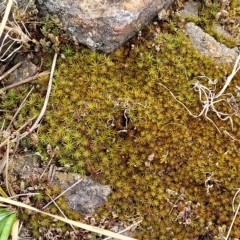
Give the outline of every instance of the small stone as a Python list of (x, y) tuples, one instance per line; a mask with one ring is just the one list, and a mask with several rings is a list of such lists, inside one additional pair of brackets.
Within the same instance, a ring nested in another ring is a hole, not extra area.
[(238, 55), (238, 48), (236, 47), (231, 49), (225, 46), (225, 45), (218, 42), (211, 36), (203, 31), (201, 28), (190, 22), (186, 24), (185, 32), (186, 30), (186, 32), (189, 36), (192, 43), (197, 49), (199, 52), (215, 60), (219, 63), (221, 63), (234, 64), (236, 59)]
[(178, 10), (178, 14), (182, 17), (187, 18), (185, 17), (195, 16), (193, 17), (198, 17), (198, 13), (199, 3), (197, 2), (195, 2), (191, 0), (187, 2), (186, 2), (183, 9), (179, 11)]

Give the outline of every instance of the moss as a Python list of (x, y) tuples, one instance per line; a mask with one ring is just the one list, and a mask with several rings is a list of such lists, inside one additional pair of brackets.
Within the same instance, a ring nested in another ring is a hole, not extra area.
[[(224, 83), (224, 75), (231, 72), (231, 66), (216, 66), (215, 62), (198, 54), (180, 29), (175, 34), (156, 32), (152, 29), (146, 32), (146, 38), (132, 40), (133, 48), (126, 46), (109, 55), (95, 52), (82, 48), (75, 54), (59, 60), (54, 79), (54, 85), (47, 111), (39, 129), (40, 150), (44, 151), (45, 146), (49, 144), (53, 147), (58, 146), (59, 150), (55, 159), (57, 165), (70, 165), (73, 171), (91, 176), (104, 184), (109, 184), (113, 190), (108, 202), (98, 210), (99, 220), (103, 215), (111, 220), (118, 218), (122, 220), (132, 217), (143, 217), (140, 230), (137, 239), (195, 239), (205, 234), (208, 223), (212, 222), (213, 233), (221, 225), (230, 225), (232, 213), (230, 204), (235, 188), (239, 187), (239, 143), (231, 140), (229, 136), (219, 134), (213, 124), (202, 116), (198, 119), (191, 117), (185, 109), (175, 101), (168, 91), (157, 83), (162, 82), (193, 112), (197, 114), (201, 111), (198, 95), (192, 90), (192, 84), (198, 76), (203, 74), (212, 79), (218, 79), (217, 91)], [(21, 116), (31, 116), (41, 109), (46, 83), (31, 96)], [(231, 132), (230, 123), (219, 120), (214, 113), (208, 113), (216, 125)], [(233, 94), (240, 75), (237, 74), (227, 91)], [(189, 216), (186, 220), (179, 217), (185, 206), (189, 208)], [(233, 117), (235, 130), (233, 134), (238, 138), (239, 118)], [(207, 194), (206, 181), (210, 173), (215, 173), (208, 183), (212, 186)], [(72, 211), (66, 210), (66, 216), (78, 218)], [(46, 189), (46, 193), (51, 194), (59, 189)], [(218, 109), (225, 112), (224, 106), (219, 105)], [(42, 219), (41, 223), (49, 223), (49, 219)], [(237, 229), (233, 231), (232, 236), (237, 236)], [(207, 85), (206, 80), (202, 79), (203, 83)], [(64, 209), (67, 207), (60, 201)], [(53, 207), (53, 212), (58, 211)]]

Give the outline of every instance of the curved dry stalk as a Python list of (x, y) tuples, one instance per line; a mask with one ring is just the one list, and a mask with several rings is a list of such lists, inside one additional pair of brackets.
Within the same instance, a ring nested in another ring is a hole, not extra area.
[[(19, 25), (15, 25), (17, 26), (11, 27), (5, 26), (4, 29), (9, 32), (12, 32), (20, 36), (21, 36), (20, 40), (25, 43), (31, 40), (22, 30)], [(13, 39), (13, 38), (11, 39), (16, 41), (20, 39)], [(25, 29), (25, 26), (24, 27)]]
[[(224, 92), (233, 77), (240, 68), (240, 65), (238, 66), (240, 59), (240, 55), (239, 55), (231, 75), (230, 75), (228, 80), (220, 92), (219, 92), (216, 96), (214, 92), (216, 88), (216, 85), (217, 81), (213, 81), (207, 77), (205, 76), (200, 76), (197, 78), (206, 78), (209, 80), (209, 84), (215, 85), (213, 89), (207, 87), (203, 85), (197, 80), (194, 84), (193, 88), (197, 93), (198, 91), (199, 100), (202, 105), (202, 109), (200, 113), (197, 115), (192, 114), (192, 113), (187, 107), (187, 106), (177, 99), (173, 93), (164, 84), (160, 83), (157, 83), (167, 89), (174, 99), (184, 107), (192, 117), (197, 118), (203, 115), (204, 113), (205, 118), (213, 123), (213, 124), (220, 134), (221, 132), (217, 126), (212, 119), (208, 117), (208, 112), (211, 111), (215, 113), (220, 120), (224, 121), (229, 120), (231, 124), (232, 130), (233, 128), (233, 123), (232, 116), (237, 115), (238, 111), (238, 107), (236, 103), (235, 99), (232, 94), (224, 94)], [(228, 104), (228, 105), (232, 111), (232, 113), (231, 114), (218, 111), (216, 108), (216, 104), (221, 102), (224, 102)], [(220, 96), (229, 96), (231, 97), (226, 99), (224, 98), (219, 99)]]
[(217, 98), (221, 96), (224, 92), (232, 80), (233, 78), (240, 69), (240, 53), (236, 60), (231, 74), (228, 76), (226, 81), (223, 87), (219, 93), (217, 94), (216, 94), (215, 98)]
[[(2, 40), (1, 42), (0, 49), (1, 54), (0, 59), (0, 61), (5, 61), (8, 59), (22, 47), (24, 43), (26, 43), (31, 40), (29, 36), (27, 35), (28, 33), (26, 30), (26, 28), (22, 22), (23, 26), (23, 27), (27, 33), (26, 35), (16, 20), (13, 13), (12, 14), (13, 21), (12, 22), (8, 20), (11, 9), (13, 2), (13, 0), (9, 0), (6, 8), (5, 11), (3, 19), (0, 25), (0, 36)], [(15, 48), (14, 45), (16, 43), (18, 44)], [(6, 25), (8, 24), (9, 26)]]
[(232, 203), (233, 207), (233, 212), (235, 212), (234, 216), (228, 231), (227, 236), (223, 239), (228, 240), (229, 237), (234, 223), (236, 219), (238, 213), (240, 209), (240, 203), (239, 203), (237, 208), (235, 211), (234, 206), (234, 202), (236, 198), (240, 191), (240, 189), (238, 189), (234, 196)]
[(156, 84), (158, 84), (162, 86), (167, 90), (169, 91), (169, 92), (176, 101), (180, 104), (187, 110), (190, 115), (196, 118), (200, 116), (199, 115), (195, 115), (191, 113), (191, 112), (187, 107), (185, 104), (178, 100), (175, 96), (170, 90), (169, 88), (168, 88), (163, 84), (159, 82)]

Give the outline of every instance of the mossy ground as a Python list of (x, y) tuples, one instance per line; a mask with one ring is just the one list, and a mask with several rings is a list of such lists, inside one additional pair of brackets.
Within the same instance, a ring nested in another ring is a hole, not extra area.
[[(205, 75), (212, 79), (218, 79), (217, 92), (223, 85), (225, 76), (231, 72), (231, 66), (218, 65), (211, 60), (198, 54), (181, 30), (173, 33), (163, 33), (156, 30), (156, 26), (150, 26), (142, 38), (133, 40), (124, 47), (109, 55), (99, 53), (83, 48), (65, 59), (59, 59), (57, 68), (55, 72), (53, 89), (47, 111), (38, 132), (40, 144), (37, 148), (43, 155), (47, 144), (59, 147), (56, 163), (63, 166), (70, 164), (72, 171), (93, 177), (97, 180), (112, 187), (113, 191), (107, 203), (98, 210), (99, 217), (116, 217), (122, 220), (138, 217), (143, 218), (137, 239), (212, 239), (218, 236), (220, 227), (225, 225), (229, 228), (233, 215), (231, 201), (239, 185), (239, 161), (240, 153), (238, 141), (234, 141), (227, 135), (219, 133), (211, 122), (202, 116), (196, 119), (190, 116), (186, 110), (158, 83), (163, 83), (194, 113), (198, 114), (202, 109), (197, 93), (191, 87), (197, 76)], [(43, 103), (48, 80), (43, 79), (40, 87), (31, 96), (16, 123), (20, 126), (25, 119), (37, 115)], [(234, 127), (232, 131), (230, 122), (219, 120), (213, 112), (207, 114), (221, 130), (227, 130), (237, 138), (240, 138), (240, 120), (238, 116), (233, 117)], [(230, 237), (239, 237), (240, 218), (237, 217)], [(240, 75), (237, 74), (227, 91), (237, 97), (235, 90)], [(228, 105), (217, 105), (219, 111), (228, 112)], [(8, 102), (11, 96), (7, 96), (3, 102), (5, 109), (9, 106)], [(207, 79), (200, 79), (207, 86)]]

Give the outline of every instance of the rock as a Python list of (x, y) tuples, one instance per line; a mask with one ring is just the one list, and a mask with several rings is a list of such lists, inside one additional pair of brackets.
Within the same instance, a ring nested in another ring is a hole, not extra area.
[(214, 24), (213, 29), (216, 32), (221, 36), (225, 37), (226, 38), (234, 40), (239, 44), (240, 44), (240, 33), (236, 36), (235, 37), (231, 35), (228, 31), (226, 31), (225, 27), (223, 25), (216, 23), (218, 24)]
[(225, 46), (225, 45), (218, 42), (211, 36), (203, 31), (200, 27), (197, 26), (193, 23), (187, 23), (186, 26), (185, 30), (186, 32), (189, 36), (192, 43), (197, 49), (199, 52), (212, 58), (218, 62), (219, 63), (221, 63), (234, 64), (239, 52), (237, 47), (231, 49)]
[(182, 18), (191, 17), (198, 17), (198, 10), (200, 3), (192, 1), (193, 0), (189, 0), (191, 1), (186, 2), (184, 6), (184, 8), (179, 11), (178, 12), (179, 16), (184, 17)]
[(107, 200), (108, 195), (111, 193), (111, 189), (109, 186), (105, 186), (94, 181), (90, 178), (82, 178), (82, 180), (78, 174), (56, 172), (54, 178), (53, 183), (60, 186), (63, 191), (70, 187), (80, 179), (79, 183), (74, 186), (68, 191), (66, 193), (66, 197), (68, 204), (69, 208), (75, 211), (77, 211), (83, 214), (92, 214), (95, 212), (96, 208), (104, 204)]
[[(60, 187), (62, 191), (64, 191), (69, 188), (70, 188), (65, 194), (67, 203), (69, 208), (75, 211), (79, 212), (83, 214), (92, 214), (95, 212), (96, 208), (104, 204), (107, 200), (108, 195), (111, 193), (111, 187), (103, 185), (94, 181), (88, 177), (81, 178), (81, 176), (77, 174), (73, 173), (68, 173), (56, 171), (53, 177), (52, 184)], [(22, 180), (22, 187), (25, 188), (23, 183), (31, 181), (32, 183), (36, 182), (36, 186), (38, 181), (44, 170), (45, 169), (40, 166), (42, 161), (39, 156), (40, 155), (27, 153), (26, 155), (18, 156), (11, 162), (9, 174), (9, 179), (11, 183), (15, 186), (19, 180)], [(75, 186), (72, 185), (79, 181)], [(31, 186), (28, 190), (32, 190)], [(71, 188), (69, 187), (74, 186)]]
[[(20, 156), (21, 155), (15, 157), (14, 160), (10, 163), (9, 174), (10, 178), (10, 182), (16, 182), (22, 179), (24, 183), (26, 179), (28, 182), (30, 178), (32, 182), (37, 182), (43, 171), (43, 170), (40, 166), (40, 161), (39, 157), (35, 154), (27, 153), (27, 154)], [(22, 186), (23, 187), (25, 188), (26, 187)]]
[(37, 66), (30, 61), (24, 61), (21, 66), (12, 72), (7, 79), (7, 81), (6, 85), (10, 85), (17, 82), (20, 82), (26, 79), (27, 78), (31, 77), (35, 75), (37, 71)]
[(116, 0), (112, 1), (108, 0), (80, 0), (73, 1), (63, 0), (59, 1), (51, 0), (38, 0), (40, 12), (45, 13), (46, 11), (52, 14), (56, 14), (65, 26), (68, 33), (72, 36), (79, 42), (88, 46), (93, 49), (100, 50), (106, 52), (111, 52), (118, 48), (136, 33), (143, 26), (149, 23), (156, 14), (164, 8), (167, 8), (175, 1), (171, 0), (130, 0), (126, 1), (122, 0)]

